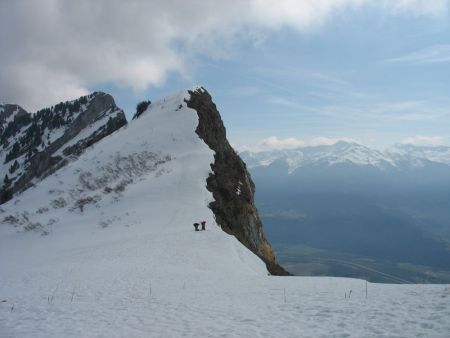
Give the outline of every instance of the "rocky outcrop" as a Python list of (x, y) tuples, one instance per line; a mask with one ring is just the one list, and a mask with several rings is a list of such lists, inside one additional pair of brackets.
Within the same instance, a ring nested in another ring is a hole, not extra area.
[(191, 97), (187, 102), (187, 106), (197, 111), (199, 119), (199, 123), (196, 132), (199, 136), (215, 153), (215, 160), (211, 167), (213, 173), (207, 178), (207, 189), (212, 192), (214, 199), (209, 206), (213, 212), (217, 223), (226, 232), (233, 235), (243, 244), (258, 256), (265, 262), (269, 272), (275, 275), (289, 275), (277, 262), (274, 253), (264, 234), (264, 230), (254, 202), (254, 195), (255, 187), (245, 164), (229, 143), (226, 137), (226, 131), (219, 113), (208, 92), (201, 87), (194, 91), (189, 91)]
[(41, 179), (49, 175), (66, 164), (68, 160), (81, 154), (85, 149), (121, 127), (127, 123), (124, 112), (117, 107), (112, 96), (99, 92), (91, 94), (69, 102), (63, 102), (49, 108), (43, 109), (34, 114), (29, 114), (16, 105), (3, 105), (0, 111), (1, 132), (0, 143), (0, 166), (2, 173), (3, 186), (0, 191), (0, 204), (9, 199), (15, 194), (28, 188), (35, 179)]

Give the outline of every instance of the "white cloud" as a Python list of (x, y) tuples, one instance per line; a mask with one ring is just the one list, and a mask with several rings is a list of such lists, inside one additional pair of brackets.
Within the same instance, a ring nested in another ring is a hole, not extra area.
[(438, 45), (433, 45), (417, 51), (415, 51), (406, 55), (386, 60), (386, 62), (391, 63), (396, 63), (419, 64), (425, 64), (446, 63), (450, 62), (450, 44), (442, 44)]
[(268, 103), (272, 104), (273, 105), (296, 109), (298, 111), (308, 111), (318, 113), (322, 113), (322, 109), (311, 106), (300, 104), (293, 100), (289, 98), (281, 96), (268, 96), (266, 99)]
[(403, 140), (402, 143), (404, 144), (408, 144), (416, 146), (435, 146), (442, 145), (444, 144), (444, 140), (442, 137), (438, 136), (430, 136), (416, 135), (418, 136), (409, 137)]
[(308, 141), (298, 138), (291, 137), (287, 138), (279, 138), (275, 136), (271, 136), (257, 142), (252, 145), (240, 146), (234, 146), (241, 151), (260, 152), (264, 151), (292, 149), (301, 148), (309, 146), (319, 146), (323, 145), (328, 146), (333, 145), (341, 141), (348, 142), (359, 142), (351, 138), (345, 137), (332, 138), (320, 136), (319, 137), (315, 137)]
[(260, 142), (259, 145), (270, 149), (284, 149), (295, 148), (303, 146), (305, 144), (303, 140), (292, 137), (284, 139), (281, 139), (274, 136), (265, 139)]
[(330, 146), (328, 145), (333, 145), (341, 141), (348, 142), (357, 142), (356, 140), (346, 137), (337, 138), (319, 137), (314, 137), (309, 143), (308, 141), (308, 145), (313, 146), (325, 145)]
[(267, 101), (272, 104), (277, 105), (294, 108), (299, 108), (303, 107), (299, 104), (287, 98), (278, 96), (271, 96), (267, 98)]
[(248, 146), (238, 146), (237, 148), (241, 151), (246, 151), (257, 152), (274, 150), (289, 149), (293, 149), (305, 146), (305, 142), (302, 140), (297, 138), (291, 137), (283, 139), (275, 136), (270, 136), (270, 137), (263, 139), (255, 144)]
[(300, 30), (307, 30), (325, 24), (328, 19), (333, 15), (341, 11), (346, 12), (353, 9), (358, 9), (364, 6), (377, 6), (393, 14), (406, 13), (416, 15), (447, 15), (448, 4), (448, 0), (345, 0), (285, 0), (281, 1), (275, 0), (252, 0), (250, 13), (259, 24), (263, 22), (267, 25), (275, 27), (284, 26), (290, 26)]
[(196, 56), (215, 58), (227, 58), (235, 52), (237, 42), (243, 39), (257, 45), (264, 42), (264, 32), (286, 26), (303, 32), (315, 29), (325, 24), (334, 14), (367, 5), (379, 6), (391, 13), (404, 13), (416, 15), (439, 15), (446, 12), (447, 0), (287, 0), (281, 1), (269, 0), (211, 1), (155, 0), (151, 1), (91, 0), (66, 1), (61, 0), (20, 0), (16, 1), (0, 1), (0, 92), (3, 100), (20, 103), (30, 110), (53, 103), (63, 98), (74, 97), (86, 92), (88, 88), (100, 83), (111, 83), (139, 91), (148, 87), (162, 84), (171, 72), (188, 75), (191, 62)]

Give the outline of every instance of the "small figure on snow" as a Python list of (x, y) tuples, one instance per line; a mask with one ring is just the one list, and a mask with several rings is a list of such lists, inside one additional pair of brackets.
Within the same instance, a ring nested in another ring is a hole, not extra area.
[(201, 231), (206, 230), (206, 221), (202, 221), (201, 224), (202, 228), (200, 229), (203, 230)]
[(195, 231), (199, 231), (198, 226), (199, 228), (199, 223), (194, 223), (193, 225), (195, 229)]

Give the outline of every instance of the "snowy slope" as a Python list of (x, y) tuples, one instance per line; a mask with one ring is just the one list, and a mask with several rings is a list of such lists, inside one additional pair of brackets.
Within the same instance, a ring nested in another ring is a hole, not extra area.
[[(154, 103), (140, 118), (97, 143), (73, 162), (11, 201), (2, 206), (0, 233), (0, 337), (247, 337), (414, 336), (418, 335), (444, 337), (450, 332), (450, 287), (439, 285), (368, 285), (368, 299), (365, 299), (365, 281), (343, 278), (269, 277), (263, 262), (237, 241), (215, 225), (213, 215), (207, 206), (212, 197), (205, 186), (214, 154), (194, 132), (198, 122), (197, 112), (186, 107), (187, 91), (174, 96)], [(193, 232), (192, 222), (207, 220), (207, 232)]]

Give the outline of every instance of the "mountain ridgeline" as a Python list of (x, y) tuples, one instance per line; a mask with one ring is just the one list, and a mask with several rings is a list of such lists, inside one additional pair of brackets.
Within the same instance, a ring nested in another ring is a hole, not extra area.
[(127, 123), (124, 112), (117, 107), (112, 96), (104, 93), (96, 92), (90, 95), (81, 97), (76, 100), (59, 103), (49, 108), (42, 109), (33, 114), (27, 112), (19, 106), (7, 104), (0, 106), (0, 128), (1, 132), (0, 143), (0, 157), (3, 183), (0, 193), (2, 203), (10, 199), (16, 194), (30, 187), (36, 180), (40, 180), (51, 174), (79, 155), (85, 149), (113, 132)]
[[(47, 206), (38, 208), (37, 213), (50, 213), (56, 208), (60, 214), (64, 210), (72, 214), (76, 212), (83, 214), (88, 205), (94, 205), (100, 209), (100, 202), (114, 195), (112, 203), (118, 203), (126, 187), (167, 162), (174, 160), (170, 156), (160, 157), (161, 149), (148, 150), (138, 153), (138, 149), (126, 156), (104, 145), (115, 140), (101, 142), (105, 137), (127, 125), (124, 112), (116, 106), (113, 98), (108, 94), (96, 92), (73, 101), (60, 103), (52, 107), (43, 109), (34, 114), (29, 114), (18, 105), (1, 105), (0, 110), (0, 123), (1, 132), (0, 157), (3, 178), (2, 203), (14, 198), (49, 176), (58, 174), (58, 170), (70, 163), (76, 163), (84, 152), (88, 152), (93, 145), (103, 151), (108, 159), (113, 159), (112, 165), (98, 161), (98, 173), (87, 172), (81, 168), (74, 174), (79, 175), (79, 187), (68, 190), (52, 188), (48, 190), (49, 194), (60, 194)], [(180, 113), (187, 107), (196, 110), (198, 117), (198, 124), (194, 135), (196, 139), (200, 138), (207, 146), (215, 152), (214, 161), (206, 170), (212, 172), (204, 183), (214, 199), (208, 206), (212, 211), (217, 224), (227, 233), (233, 235), (263, 261), (271, 274), (282, 275), (288, 274), (277, 262), (273, 251), (264, 234), (264, 230), (254, 203), (254, 185), (244, 163), (226, 139), (226, 132), (219, 113), (208, 92), (201, 86), (189, 91), (185, 101), (177, 101), (173, 108), (166, 108), (166, 99), (162, 100), (153, 107), (150, 101), (144, 101), (139, 104), (130, 126), (141, 123), (141, 116), (159, 109), (167, 109), (166, 114)], [(53, 217), (45, 223), (30, 220), (30, 212), (11, 214), (4, 217), (4, 223), (9, 223), (15, 226), (23, 225), (25, 229), (38, 229), (44, 234), (49, 234), (57, 219)], [(119, 138), (128, 135), (122, 142), (136, 142), (138, 137), (128, 133), (120, 133)], [(138, 147), (152, 147), (144, 138)], [(176, 140), (173, 136), (166, 140), (163, 148)], [(104, 185), (113, 182), (118, 181), (117, 187)], [(101, 221), (102, 227), (115, 220)], [(104, 171), (103, 177), (93, 176)], [(4, 210), (0, 209), (0, 213), (8, 213), (8, 209)], [(136, 137), (136, 140), (129, 140), (130, 137)], [(169, 128), (178, 128), (175, 124)], [(96, 195), (88, 195), (95, 191)], [(12, 204), (8, 202), (6, 209)], [(174, 190), (177, 184), (173, 182)]]

